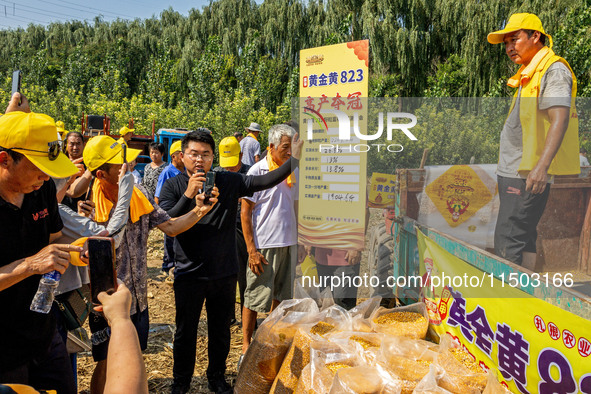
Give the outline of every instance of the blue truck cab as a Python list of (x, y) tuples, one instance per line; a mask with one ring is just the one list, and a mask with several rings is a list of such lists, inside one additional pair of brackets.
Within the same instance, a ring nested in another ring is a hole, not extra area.
[(159, 129), (156, 134), (155, 141), (163, 144), (165, 148), (165, 152), (163, 156), (163, 160), (168, 163), (172, 161), (169, 152), (170, 146), (175, 142), (182, 139), (190, 130), (176, 128), (178, 129)]
[[(164, 144), (165, 150), (163, 155), (163, 159), (167, 164), (171, 164), (171, 158), (169, 152), (170, 146), (175, 142), (182, 139), (190, 130), (176, 128), (178, 129), (160, 129), (155, 133), (154, 137), (154, 141)], [(145, 166), (150, 164), (151, 162), (149, 155), (140, 154), (137, 159), (137, 163), (135, 167), (142, 176), (143, 177)], [(143, 148), (146, 150), (148, 148)], [(145, 145), (147, 146), (147, 142)]]

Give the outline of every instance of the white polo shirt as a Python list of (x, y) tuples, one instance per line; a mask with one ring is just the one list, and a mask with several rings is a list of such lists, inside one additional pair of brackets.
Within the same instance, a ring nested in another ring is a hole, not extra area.
[[(285, 180), (275, 187), (256, 193), (251, 197), (244, 198), (255, 203), (253, 211), (253, 225), (254, 239), (257, 249), (264, 249), (297, 245), (297, 222), (294, 207), (294, 203), (297, 199), (298, 193), (298, 185), (297, 181), (291, 188), (287, 185), (287, 180)], [(269, 172), (269, 168), (266, 157), (253, 165), (248, 172), (248, 175), (262, 175)], [(299, 176), (297, 168), (294, 173), (296, 178)]]

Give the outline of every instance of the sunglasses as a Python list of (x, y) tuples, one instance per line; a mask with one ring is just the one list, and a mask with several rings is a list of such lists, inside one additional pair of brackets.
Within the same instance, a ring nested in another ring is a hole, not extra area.
[(49, 160), (52, 161), (56, 160), (62, 150), (62, 145), (61, 141), (57, 140), (56, 141), (50, 142), (48, 144), (48, 149), (47, 151), (43, 151), (16, 147), (10, 148), (7, 150), (17, 150), (34, 152), (43, 153), (47, 153), (48, 155)]

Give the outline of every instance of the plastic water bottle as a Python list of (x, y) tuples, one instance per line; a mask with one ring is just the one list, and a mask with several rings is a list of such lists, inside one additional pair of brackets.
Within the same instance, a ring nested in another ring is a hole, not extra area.
[(50, 312), (54, 298), (54, 293), (58, 286), (62, 275), (57, 271), (52, 271), (43, 275), (40, 280), (38, 289), (30, 305), (30, 310), (35, 312), (47, 314)]

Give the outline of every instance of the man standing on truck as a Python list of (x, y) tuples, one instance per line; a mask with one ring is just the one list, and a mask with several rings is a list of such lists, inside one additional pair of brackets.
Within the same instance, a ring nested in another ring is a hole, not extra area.
[(499, 161), (497, 170), (500, 204), (495, 233), (495, 251), (497, 255), (531, 270), (535, 268), (537, 225), (545, 208), (554, 175), (578, 174), (580, 170), (577, 159), (578, 143), (578, 120), (575, 104), (577, 85), (575, 75), (567, 62), (552, 51), (552, 38), (544, 30), (540, 20), (535, 14), (519, 13), (511, 16), (503, 30), (492, 32), (487, 36), (490, 44), (504, 43), (507, 55), (516, 64), (522, 65), (515, 75), (509, 79), (508, 85), (517, 89), (509, 115), (501, 132)]

